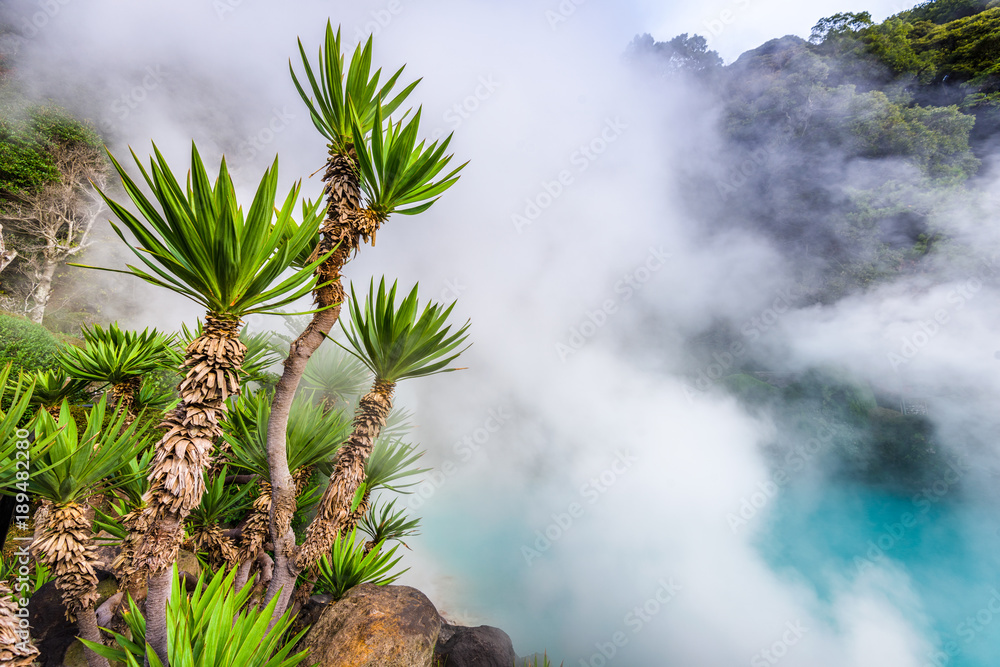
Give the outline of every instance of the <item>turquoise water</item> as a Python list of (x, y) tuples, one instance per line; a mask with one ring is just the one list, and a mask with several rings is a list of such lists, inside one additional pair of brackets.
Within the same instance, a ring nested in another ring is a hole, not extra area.
[(855, 579), (874, 567), (896, 567), (905, 572), (919, 603), (900, 602), (904, 616), (936, 646), (936, 652), (926, 656), (924, 664), (953, 667), (995, 667), (1000, 661), (1000, 539), (996, 512), (981, 501), (952, 497), (958, 493), (937, 494), (934, 489), (905, 496), (890, 494), (856, 484), (829, 485), (822, 494), (802, 488), (790, 490), (779, 499), (757, 546), (773, 569), (786, 575), (805, 579), (813, 586), (819, 598), (829, 602), (837, 586)]

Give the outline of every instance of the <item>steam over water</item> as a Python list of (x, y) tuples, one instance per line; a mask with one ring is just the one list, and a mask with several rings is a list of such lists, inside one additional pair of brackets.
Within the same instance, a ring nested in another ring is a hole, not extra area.
[[(286, 61), (297, 61), (296, 36), (314, 53), (328, 17), (342, 25), (348, 45), (374, 30), (377, 65), (423, 80), (416, 92), (426, 137), (454, 131), (455, 160), (471, 160), (459, 183), (424, 215), (390, 219), (374, 248), (365, 248), (344, 272), (360, 288), (379, 275), (419, 284), (424, 297), (457, 302), (455, 321), (471, 318), (473, 347), (460, 360), (469, 370), (400, 384), (400, 402), (416, 411), (417, 439), (434, 470), (404, 502), (423, 519), (423, 535), (408, 542), (403, 583), (421, 587), (451, 619), (504, 628), (521, 655), (545, 650), (566, 665), (859, 667), (988, 666), (1000, 661), (996, 439), (998, 295), (992, 266), (997, 253), (994, 156), (987, 155), (975, 185), (937, 204), (939, 226), (961, 242), (962, 254), (927, 259), (926, 271), (820, 300), (816, 290), (825, 257), (818, 236), (785, 244), (739, 217), (767, 206), (782, 183), (763, 189), (733, 186), (733, 172), (758, 162), (795, 173), (832, 193), (889, 172), (919, 192), (917, 177), (896, 161), (848, 162), (832, 150), (816, 172), (798, 169), (800, 155), (780, 150), (735, 162), (720, 131), (721, 110), (703, 88), (689, 81), (659, 77), (621, 57), (635, 33), (704, 32), (726, 5), (696, 16), (692, 9), (582, 3), (553, 22), (544, 3), (429, 2), (268, 4), (260, 2), (113, 3), (62, 2), (18, 49), (19, 75), (31, 94), (70, 106), (106, 130), (114, 154), (147, 153), (152, 139), (180, 166), (194, 138), (209, 164), (223, 151), (247, 195), (277, 152), (284, 184), (303, 177), (308, 196), (318, 196), (326, 149), (291, 85)], [(711, 42), (728, 60), (785, 30), (805, 34), (816, 19), (846, 9), (830, 2), (807, 9), (773, 3), (788, 24), (769, 25), (764, 7), (733, 2), (736, 20)], [(173, 328), (198, 316), (195, 307), (141, 284), (118, 315), (128, 326)], [(7, 21), (18, 27), (40, 10), (34, 2), (7, 4)], [(96, 249), (92, 264), (124, 261), (110, 242)], [(915, 444), (913, 458), (884, 458), (893, 443)], [(282, 329), (281, 321), (258, 319), (250, 327)], [(869, 3), (874, 15), (901, 9)]]

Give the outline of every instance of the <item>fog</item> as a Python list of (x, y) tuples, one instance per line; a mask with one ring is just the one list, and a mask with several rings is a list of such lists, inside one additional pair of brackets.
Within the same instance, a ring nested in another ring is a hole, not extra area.
[[(424, 215), (389, 219), (373, 248), (365, 246), (344, 272), (362, 290), (372, 276), (420, 283), (423, 296), (457, 302), (454, 319), (470, 318), (472, 347), (461, 358), (465, 371), (401, 383), (398, 402), (417, 411), (415, 436), (435, 470), (406, 502), (424, 521), (423, 536), (409, 541), (402, 583), (420, 587), (450, 619), (506, 629), (520, 655), (544, 651), (569, 665), (766, 665), (907, 667), (924, 664), (939, 640), (909, 569), (890, 557), (853, 576), (826, 572), (822, 588), (767, 556), (783, 550), (768, 522), (791, 497), (802, 504), (821, 503), (826, 478), (812, 467), (794, 475), (800, 496), (776, 487), (764, 445), (780, 435), (768, 411), (747, 411), (714, 381), (712, 364), (726, 365), (725, 357), (692, 359), (688, 342), (721, 320), (737, 328), (763, 317), (759, 336), (743, 335), (741, 351), (788, 373), (834, 366), (887, 392), (918, 392), (941, 434), (957, 433), (955, 454), (971, 458), (970, 486), (988, 486), (990, 411), (999, 391), (994, 336), (999, 311), (990, 265), (937, 263), (924, 274), (818, 306), (800, 298), (794, 277), (801, 261), (749, 229), (707, 233), (684, 201), (719, 193), (686, 191), (686, 176), (721, 152), (717, 110), (697, 86), (649, 79), (622, 58), (632, 36), (647, 31), (664, 40), (682, 32), (699, 32), (725, 8), (653, 7), (653, 3), (579, 4), (553, 21), (548, 6), (523, 2), (262, 3), (258, 0), (127, 4), (97, 0), (61, 4), (16, 47), (21, 84), (37, 99), (51, 98), (96, 121), (119, 158), (131, 147), (145, 160), (154, 140), (174, 165), (185, 165), (193, 138), (210, 166), (224, 152), (246, 199), (276, 153), (284, 187), (301, 178), (306, 196), (319, 196), (326, 149), (287, 76), (289, 57), (298, 70), (296, 35), (314, 55), (328, 17), (342, 26), (348, 48), (374, 30), (376, 63), (390, 71), (405, 63), (404, 79), (424, 78), (410, 100), (423, 106), (424, 137), (454, 132), (455, 161), (470, 161), (459, 182)], [(807, 6), (778, 1), (746, 7), (745, 15), (709, 42), (728, 60), (787, 29), (804, 35), (819, 16), (857, 9), (830, 2)], [(986, 224), (997, 205), (989, 196), (973, 195), (948, 203), (937, 222), (992, 263), (997, 240)], [(200, 315), (191, 303), (139, 284), (130, 303), (115, 314), (128, 326), (173, 328)], [(42, 9), (28, 2), (6, 6), (7, 20), (19, 28)], [(114, 242), (96, 248), (85, 261), (105, 265), (127, 259)], [(765, 500), (742, 525), (731, 519), (754, 494)], [(888, 3), (866, 3), (876, 17), (898, 11)], [(275, 320), (254, 318), (251, 327), (281, 327)], [(788, 11), (774, 26), (764, 17)], [(807, 426), (790, 440), (812, 438)]]

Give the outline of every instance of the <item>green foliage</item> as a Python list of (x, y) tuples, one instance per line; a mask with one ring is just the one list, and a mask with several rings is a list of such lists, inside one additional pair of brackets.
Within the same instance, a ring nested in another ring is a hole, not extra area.
[(109, 423), (105, 425), (106, 397), (87, 412), (87, 427), (80, 433), (71, 415), (68, 403), (63, 402), (57, 419), (41, 409), (33, 422), (38, 438), (54, 440), (52, 446), (32, 462), (39, 467), (33, 470), (28, 485), (28, 491), (56, 503), (79, 502), (100, 489), (114, 488), (118, 471), (150, 444), (151, 433), (139, 419), (126, 426), (126, 412), (121, 410), (114, 414)]
[(0, 192), (21, 195), (36, 191), (45, 184), (60, 181), (60, 175), (51, 153), (54, 144), (79, 144), (99, 148), (102, 144), (100, 137), (90, 126), (74, 118), (65, 110), (54, 105), (40, 106), (30, 106), (27, 101), (7, 86), (0, 89)]
[[(290, 71), (295, 87), (309, 109), (311, 118), (317, 129), (330, 141), (333, 151), (348, 155), (353, 140), (357, 144), (364, 144), (363, 137), (376, 128), (381, 129), (381, 116), (389, 116), (398, 108), (418, 83), (419, 79), (405, 87), (400, 93), (385, 103), (404, 68), (402, 66), (380, 89), (379, 84), (381, 69), (371, 75), (372, 36), (363, 47), (359, 44), (354, 53), (345, 77), (340, 28), (334, 35), (332, 24), (328, 21), (325, 37), (325, 48), (320, 49), (316, 68), (320, 74), (318, 80), (300, 39), (298, 43), (302, 61), (315, 101), (304, 90), (290, 64)], [(354, 123), (360, 129), (361, 140), (352, 131)]]
[[(5, 582), (12, 591), (17, 593), (19, 597), (29, 597), (34, 594), (45, 584), (54, 579), (49, 568), (39, 559), (32, 559), (28, 566), (28, 571), (26, 579), (20, 569), (25, 565), (20, 562), (20, 556), (13, 556), (5, 557), (0, 553), (0, 582)], [(22, 589), (21, 586), (28, 586)]]
[(891, 102), (882, 91), (873, 91), (866, 94), (854, 96), (851, 101), (849, 127), (859, 143), (859, 153), (866, 157), (879, 157), (898, 156), (909, 158), (930, 176), (953, 182), (965, 180), (976, 172), (980, 163), (969, 148), (968, 138), (976, 119), (960, 112), (957, 106), (941, 107), (905, 106)]
[(365, 555), (365, 545), (363, 541), (357, 541), (357, 532), (355, 528), (349, 535), (341, 535), (335, 540), (331, 554), (322, 556), (318, 563), (318, 572), (317, 589), (327, 592), (336, 600), (343, 598), (351, 588), (363, 583), (371, 583), (377, 585), (386, 585), (391, 583), (409, 569), (393, 573), (390, 571), (403, 556), (392, 559), (398, 548), (398, 544), (386, 553), (381, 552), (382, 543), (378, 544)]
[(425, 148), (423, 141), (416, 143), (421, 110), (404, 126), (402, 120), (394, 124), (390, 121), (382, 132), (382, 109), (375, 108), (375, 128), (372, 132), (370, 144), (364, 141), (364, 127), (356, 121), (352, 127), (361, 181), (361, 188), (368, 201), (368, 206), (382, 221), (394, 212), (407, 215), (413, 215), (427, 210), (441, 194), (458, 181), (458, 174), (468, 163), (463, 163), (439, 180), (434, 180), (454, 156), (444, 154), (452, 138), (450, 134), (439, 144), (435, 141)]
[(395, 302), (397, 285), (395, 281), (387, 294), (383, 276), (377, 294), (372, 280), (364, 310), (360, 307), (354, 287), (349, 302), (351, 329), (340, 322), (351, 347), (341, 346), (356, 357), (372, 371), (377, 381), (397, 382), (401, 380), (457, 370), (445, 367), (460, 355), (463, 350), (446, 357), (466, 340), (469, 322), (465, 323), (456, 333), (448, 335), (452, 327), (444, 325), (454, 306), (454, 302), (446, 308), (432, 302), (428, 303), (418, 315), (417, 284), (398, 306)]
[(363, 392), (371, 383), (371, 372), (355, 357), (335, 346), (325, 345), (319, 348), (309, 360), (302, 378), (303, 388), (315, 390), (316, 397), (323, 401), (326, 406), (331, 406), (337, 403), (347, 404)]
[[(323, 406), (315, 404), (310, 396), (301, 394), (294, 399), (290, 410), (286, 433), (286, 447), (289, 469), (292, 473), (306, 466), (312, 466), (332, 460), (336, 452), (351, 432), (351, 418), (338, 410), (324, 410)], [(262, 479), (270, 480), (270, 472), (267, 451), (267, 427), (270, 416), (271, 404), (270, 396), (261, 391), (243, 394), (237, 399), (230, 399), (230, 408), (225, 418), (225, 430), (223, 436), (231, 448), (229, 455), (232, 465), (257, 475)]]
[(418, 528), (421, 519), (409, 519), (403, 509), (395, 510), (396, 498), (387, 503), (374, 502), (359, 523), (359, 527), (368, 534), (372, 541), (376, 543), (381, 543), (391, 540), (401, 541), (406, 537), (419, 535)]
[(864, 29), (874, 24), (870, 12), (853, 13), (849, 11), (820, 19), (812, 29), (810, 41), (814, 43), (820, 43), (830, 39), (838, 39), (847, 36), (852, 36)]
[(248, 494), (255, 487), (251, 483), (240, 486), (233, 484), (226, 484), (225, 479), (229, 472), (227, 467), (223, 466), (222, 471), (207, 481), (205, 491), (198, 506), (193, 509), (188, 519), (189, 533), (199, 528), (203, 528), (224, 523), (230, 518), (236, 516), (244, 516), (249, 512), (251, 503)]
[[(247, 585), (239, 592), (235, 591), (234, 582), (237, 569), (216, 571), (208, 580), (203, 572), (193, 592), (189, 596), (174, 566), (171, 594), (167, 605), (168, 659), (172, 667), (293, 667), (307, 658), (306, 650), (290, 656), (293, 648), (306, 631), (287, 637), (292, 621), (291, 613), (287, 612), (279, 618), (269, 633), (268, 626), (277, 603), (277, 597), (261, 610), (249, 603), (254, 586)], [(112, 632), (119, 649), (83, 641), (86, 645), (100, 655), (133, 667), (141, 667), (144, 657), (155, 667), (163, 667), (155, 653), (145, 642), (146, 623), (138, 607), (130, 597), (129, 610), (124, 615), (131, 637)]]
[(33, 383), (20, 376), (16, 385), (10, 382), (13, 367), (9, 362), (0, 372), (0, 405), (7, 406), (0, 411), (0, 490), (11, 490), (15, 488), (15, 481), (19, 483), (18, 490), (24, 492), (26, 488), (23, 479), (18, 479), (17, 471), (25, 472), (26, 461), (32, 462), (35, 467), (30, 473), (37, 474), (37, 465), (55, 436), (37, 433), (33, 444), (18, 437), (19, 426), (27, 414), (31, 402)]
[(30, 115), (33, 129), (51, 143), (77, 144), (99, 149), (103, 147), (103, 142), (100, 136), (93, 127), (76, 119), (66, 110), (54, 105), (33, 108)]
[(10, 315), (0, 314), (0, 364), (12, 362), (16, 370), (30, 373), (36, 371), (53, 369), (57, 367), (59, 347), (53, 335), (41, 325), (35, 324), (24, 318)]
[(416, 482), (404, 484), (395, 484), (396, 481), (417, 476), (430, 470), (411, 467), (423, 456), (424, 451), (418, 451), (414, 445), (405, 443), (399, 439), (382, 436), (376, 441), (371, 454), (365, 464), (365, 480), (366, 488), (370, 490), (384, 488), (401, 493), (408, 493), (404, 489), (414, 486)]
[(154, 329), (145, 329), (141, 332), (120, 329), (116, 323), (112, 323), (106, 330), (99, 325), (81, 329), (86, 347), (63, 347), (58, 360), (66, 373), (77, 379), (105, 384), (118, 384), (134, 378), (177, 366), (181, 363), (181, 357), (174, 348), (174, 335), (163, 334)]
[(75, 379), (68, 376), (62, 368), (52, 369), (53, 370), (40, 371), (34, 374), (35, 387), (32, 398), (32, 404), (47, 407), (60, 405), (64, 400), (72, 404), (82, 403), (89, 399), (90, 394), (86, 391), (89, 381)]
[(995, 0), (930, 0), (921, 3), (912, 9), (902, 12), (897, 16), (913, 23), (920, 21), (926, 21), (937, 24), (943, 24), (976, 14), (998, 4)]
[[(192, 142), (191, 170), (186, 188), (182, 188), (155, 144), (148, 173), (133, 151), (133, 157), (162, 212), (150, 202), (120, 164), (112, 156), (112, 161), (130, 198), (146, 221), (141, 220), (102, 192), (104, 200), (123, 224), (138, 240), (138, 247), (130, 246), (151, 273), (130, 264), (128, 273), (186, 296), (218, 316), (241, 317), (255, 313), (270, 313), (310, 293), (316, 281), (311, 272), (327, 257), (322, 257), (273, 286), (315, 235), (315, 231), (302, 226), (291, 236), (287, 230), (300, 185), (296, 182), (275, 216), (275, 200), (277, 184), (277, 159), (262, 178), (246, 216), (236, 200), (235, 188), (223, 157), (219, 175), (213, 187), (197, 149)], [(112, 225), (122, 240), (128, 243), (121, 228)]]

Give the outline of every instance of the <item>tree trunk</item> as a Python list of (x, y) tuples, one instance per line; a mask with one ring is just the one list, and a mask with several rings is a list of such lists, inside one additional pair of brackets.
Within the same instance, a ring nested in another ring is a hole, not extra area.
[[(392, 400), (395, 384), (376, 380), (372, 390), (360, 400), (352, 434), (339, 450), (333, 473), (319, 505), (317, 515), (309, 525), (306, 540), (281, 574), (289, 578), (292, 584), (299, 573), (317, 562), (321, 556), (329, 552), (335, 540), (352, 516), (351, 507), (357, 490), (365, 478), (365, 465), (381, 430), (385, 424), (392, 407)], [(278, 607), (284, 614), (292, 594), (292, 586), (285, 584), (280, 596)], [(276, 569), (275, 580), (279, 576)]]
[(352, 221), (356, 220), (360, 202), (360, 188), (355, 158), (351, 155), (336, 154), (331, 156), (324, 179), (328, 196), (327, 217), (321, 229), (321, 238), (314, 255), (319, 257), (336, 247), (335, 252), (317, 270), (319, 286), (314, 293), (316, 305), (325, 309), (315, 313), (309, 325), (291, 345), (282, 376), (275, 389), (268, 426), (268, 455), (272, 493), (270, 512), (270, 528), (275, 557), (274, 573), (267, 590), (264, 602), (268, 602), (282, 590), (281, 597), (272, 618), (272, 625), (286, 610), (298, 574), (291, 566), (291, 557), (295, 549), (295, 535), (291, 528), (291, 521), (295, 511), (295, 485), (287, 464), (286, 430), (291, 404), (308, 361), (337, 321), (345, 295), (339, 273), (351, 254), (358, 246), (359, 233)]
[[(146, 643), (152, 646), (164, 667), (169, 666), (168, 655), (168, 643), (167, 616), (166, 607), (170, 597), (172, 574), (172, 570), (168, 568), (149, 576), (145, 609), (146, 609)], [(148, 658), (144, 662), (145, 667), (151, 667)]]
[(184, 520), (199, 503), (205, 488), (203, 471), (209, 465), (212, 445), (222, 434), (219, 420), (225, 410), (225, 399), (240, 392), (239, 373), (247, 349), (239, 339), (242, 321), (210, 313), (206, 317), (202, 335), (189, 344), (182, 368), (187, 374), (178, 387), (181, 403), (166, 415), (162, 424), (167, 430), (157, 444), (150, 475), (150, 487), (144, 497), (145, 506), (141, 523), (149, 527), (135, 546), (133, 570), (149, 572), (147, 611), (147, 641), (166, 664), (167, 636), (165, 604), (169, 591), (170, 571), (183, 538)]
[(52, 283), (57, 264), (54, 260), (45, 259), (42, 269), (34, 274), (37, 282), (32, 295), (33, 305), (29, 312), (29, 316), (31, 321), (38, 324), (42, 323), (46, 307), (51, 296), (52, 288)]
[[(95, 610), (91, 606), (77, 614), (77, 623), (80, 631), (79, 636), (84, 639), (98, 644), (102, 644), (102, 637), (97, 622)], [(85, 654), (89, 667), (109, 667), (109, 663), (107, 659), (93, 652), (90, 648), (85, 648)]]

